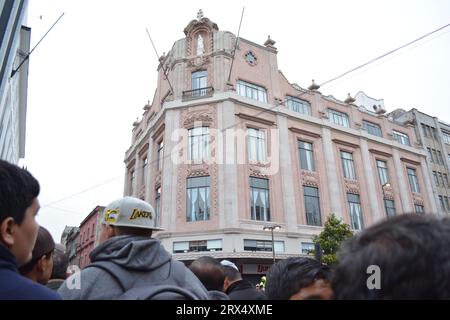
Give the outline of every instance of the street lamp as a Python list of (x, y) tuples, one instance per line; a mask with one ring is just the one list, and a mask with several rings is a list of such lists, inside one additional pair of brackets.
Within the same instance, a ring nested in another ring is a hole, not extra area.
[(270, 226), (265, 226), (264, 225), (263, 230), (268, 231), (270, 230), (271, 232), (272, 245), (273, 259), (273, 264), (275, 264), (275, 255), (274, 238), (274, 230), (278, 230), (281, 229), (281, 226), (277, 225), (268, 225)]

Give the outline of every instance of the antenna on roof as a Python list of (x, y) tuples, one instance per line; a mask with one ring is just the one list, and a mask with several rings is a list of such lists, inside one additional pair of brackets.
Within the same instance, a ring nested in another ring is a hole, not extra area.
[(158, 53), (156, 48), (153, 42), (149, 32), (147, 28), (146, 27), (146, 31), (148, 35), (150, 41), (152, 45), (157, 56), (158, 61), (162, 64), (163, 72), (166, 79), (167, 80), (170, 87), (171, 92), (174, 93), (174, 91), (170, 81), (168, 77), (168, 69), (165, 68), (162, 60)]
[(228, 78), (227, 83), (230, 83), (231, 74), (233, 66), (235, 55), (235, 54), (237, 47), (239, 37), (242, 21), (245, 8), (246, 7), (243, 7), (241, 17), (239, 26), (238, 31), (234, 48), (233, 53), (230, 69)]

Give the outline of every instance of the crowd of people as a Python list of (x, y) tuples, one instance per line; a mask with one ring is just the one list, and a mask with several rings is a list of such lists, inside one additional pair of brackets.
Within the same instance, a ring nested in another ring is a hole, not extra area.
[(69, 300), (112, 299), (141, 300), (148, 299), (181, 300), (267, 300), (390, 299), (450, 299), (450, 219), (428, 215), (406, 214), (385, 220), (358, 233), (342, 245), (335, 265), (327, 266), (316, 260), (305, 257), (293, 257), (281, 260), (274, 264), (259, 284), (255, 285), (243, 278), (236, 264), (228, 260), (219, 260), (209, 256), (200, 257), (187, 266), (173, 258), (163, 247), (159, 240), (152, 237), (152, 232), (160, 229), (156, 226), (154, 209), (149, 203), (133, 197), (125, 197), (115, 201), (106, 207), (103, 214), (99, 245), (90, 254), (91, 264), (75, 274), (68, 275), (68, 260), (62, 245), (56, 244), (47, 230), (36, 222), (36, 215), (40, 206), (38, 199), (40, 188), (38, 181), (26, 170), (0, 159), (0, 299), (29, 300)]

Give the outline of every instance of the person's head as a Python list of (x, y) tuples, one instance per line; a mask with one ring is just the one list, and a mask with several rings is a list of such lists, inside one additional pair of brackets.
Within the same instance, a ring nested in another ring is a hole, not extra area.
[(39, 226), (36, 221), (35, 217), (40, 207), (39, 203), (37, 199), (40, 191), (40, 187), (38, 182), (28, 171), (0, 159), (0, 244), (8, 248), (15, 257), (18, 265), (22, 265), (28, 262), (32, 256), (32, 252), (37, 236)]
[(335, 299), (450, 299), (450, 220), (426, 215), (422, 216), (413, 214), (394, 217), (384, 221), (365, 230), (358, 234), (343, 245), (338, 256), (338, 263), (335, 270), (332, 284)]
[(32, 259), (27, 263), (19, 268), (21, 274), (29, 278), (34, 281), (44, 285), (47, 283), (51, 276), (53, 268), (53, 252), (55, 248), (55, 244), (52, 237), (47, 229), (46, 229), (41, 226), (38, 231), (38, 235), (32, 253)]
[(65, 247), (64, 246), (60, 244), (56, 244), (55, 249), (53, 255), (53, 268), (51, 276), (50, 280), (51, 279), (66, 279), (68, 275), (67, 272), (69, 261), (65, 251)]
[(100, 235), (100, 243), (101, 243), (115, 236), (128, 235), (147, 237), (151, 237), (153, 230), (164, 230), (156, 226), (155, 213), (153, 208), (149, 203), (137, 198), (128, 196), (114, 201), (105, 208), (102, 221), (102, 227)]
[(219, 263), (221, 263), (224, 273), (225, 277), (224, 282), (224, 291), (233, 283), (237, 281), (242, 280), (242, 276), (238, 268), (235, 264), (230, 261), (226, 260), (223, 260)]
[(211, 290), (224, 291), (224, 283), (225, 275), (222, 267), (220, 263), (217, 259), (208, 256), (204, 256), (199, 258), (192, 262), (189, 268), (197, 277), (200, 280), (207, 290)]
[(278, 262), (269, 269), (265, 291), (267, 295), (268, 299), (279, 300), (295, 300), (318, 299), (331, 299), (332, 295), (331, 287), (330, 283), (331, 279), (331, 273), (330, 269), (319, 262), (310, 258), (298, 257), (293, 257), (282, 260)]

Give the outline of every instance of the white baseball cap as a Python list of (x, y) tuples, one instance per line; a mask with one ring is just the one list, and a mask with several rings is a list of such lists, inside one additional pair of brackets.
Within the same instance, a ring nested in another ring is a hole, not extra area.
[(223, 260), (220, 262), (222, 266), (234, 268), (235, 270), (239, 271), (238, 267), (232, 262), (228, 260)]
[(140, 199), (128, 196), (114, 201), (107, 206), (104, 210), (102, 222), (109, 225), (129, 227), (150, 229), (155, 230), (165, 230), (156, 226), (156, 218), (154, 209), (150, 204)]

